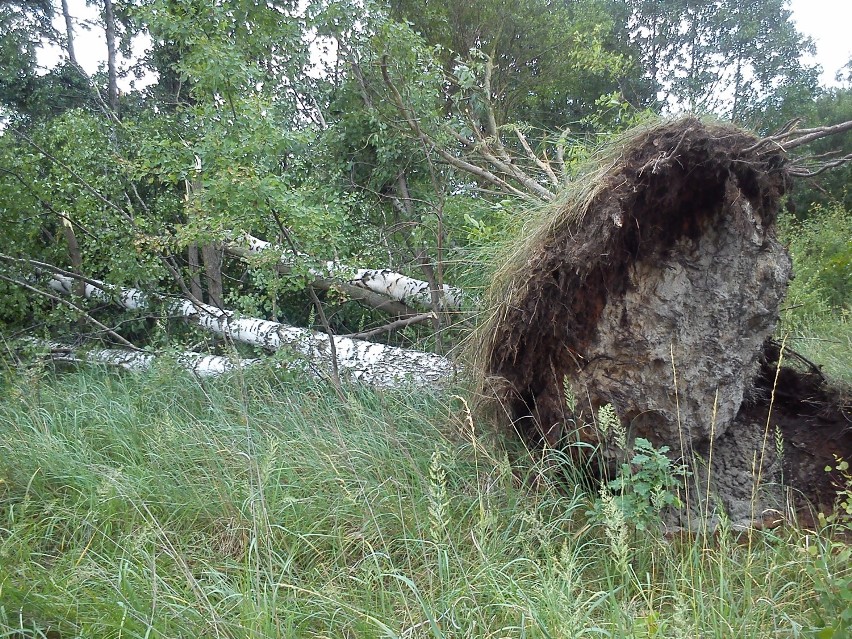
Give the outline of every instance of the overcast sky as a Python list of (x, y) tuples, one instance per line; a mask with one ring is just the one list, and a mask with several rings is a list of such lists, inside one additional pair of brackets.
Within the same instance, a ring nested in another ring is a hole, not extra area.
[[(836, 85), (835, 73), (848, 62), (852, 53), (852, 0), (788, 0), (793, 13), (793, 18), (800, 31), (814, 39), (817, 49), (817, 56), (808, 62), (814, 61), (823, 67), (822, 84), (828, 86)], [(88, 73), (94, 73), (105, 58), (105, 42), (101, 29), (97, 28), (86, 31), (84, 22), (94, 20), (97, 14), (93, 7), (87, 7), (84, 0), (68, 0), (71, 14), (77, 18), (79, 25), (76, 29), (75, 47), (78, 60)], [(59, 51), (44, 56), (44, 64), (53, 64), (59, 57)], [(64, 24), (60, 18), (57, 27), (64, 32)]]
[(791, 0), (789, 5), (793, 13), (793, 19), (800, 32), (811, 37), (816, 42), (817, 52), (815, 61), (823, 67), (822, 84), (829, 86), (837, 84), (834, 78), (836, 72), (848, 62), (852, 54), (852, 0)]

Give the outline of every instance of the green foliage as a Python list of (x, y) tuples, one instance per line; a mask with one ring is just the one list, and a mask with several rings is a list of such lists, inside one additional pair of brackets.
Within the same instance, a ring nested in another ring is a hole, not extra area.
[(800, 88), (813, 94), (816, 89), (817, 69), (803, 66), (800, 60), (801, 53), (813, 50), (813, 43), (799, 33), (783, 0), (723, 0), (712, 3), (698, 3), (682, 0), (610, 0), (611, 11), (624, 28), (622, 36), (650, 77), (654, 91), (660, 95), (662, 107), (674, 102), (694, 111), (724, 115), (735, 122), (756, 124), (768, 112), (777, 109), (779, 96), (792, 96)]
[(792, 319), (800, 318), (804, 321), (813, 316), (828, 313), (839, 313), (852, 309), (852, 237), (849, 231), (852, 226), (852, 212), (839, 204), (828, 206), (814, 205), (807, 219), (800, 221), (788, 218), (781, 221), (781, 237), (789, 242), (789, 250), (793, 261), (795, 277), (788, 292), (787, 305), (793, 307)]
[[(123, 210), (113, 203), (125, 197), (128, 184), (119, 159), (122, 141), (103, 119), (87, 111), (70, 110), (57, 117), (36, 125), (19, 137), (12, 133), (0, 137), (0, 154), (3, 170), (0, 174), (0, 220), (8, 236), (2, 253), (68, 267), (71, 260), (67, 238), (63, 231), (63, 220), (68, 220), (73, 226), (89, 277), (108, 277), (115, 284), (144, 284), (156, 281), (163, 275), (154, 255), (141, 251), (146, 236), (159, 231), (161, 222), (143, 214), (135, 215), (133, 209)], [(45, 322), (49, 325), (68, 320), (65, 309), (51, 315), (44, 314), (43, 300), (18, 291), (15, 304), (0, 308), (0, 322), (8, 322), (13, 325), (23, 321)], [(19, 280), (32, 277), (32, 268), (22, 266), (13, 267), (5, 261), (2, 267), (5, 274)]]
[(462, 89), (469, 89), (478, 73), (466, 72), (476, 61), (470, 59), (470, 51), (478, 51), (494, 60), (492, 91), (498, 98), (498, 124), (521, 122), (553, 130), (578, 121), (591, 112), (598, 97), (618, 90), (626, 76), (639, 72), (633, 62), (614, 47), (613, 33), (617, 29), (604, 3), (598, 0), (555, 4), (531, 0), (509, 3), (493, 0), (471, 4), (450, 1), (430, 2), (425, 10), (422, 3), (405, 0), (395, 0), (389, 4), (392, 19), (409, 22), (429, 45), (439, 45), (438, 58), (446, 73), (455, 73)]
[(847, 208), (839, 204), (826, 206), (816, 205), (809, 216), (802, 220), (784, 216), (779, 223), (781, 238), (787, 243), (793, 262), (794, 278), (790, 284), (782, 313), (780, 330), (788, 335), (794, 349), (812, 361), (819, 363), (831, 378), (852, 382), (852, 284), (852, 241), (849, 234), (852, 218)]
[(677, 489), (686, 474), (686, 467), (673, 465), (667, 454), (670, 450), (666, 445), (656, 449), (647, 439), (637, 437), (633, 443), (633, 451), (629, 461), (622, 464), (616, 477), (606, 482), (602, 488), (602, 499), (595, 504), (593, 515), (604, 520), (612, 517), (612, 510), (617, 509), (625, 521), (638, 530), (643, 531), (658, 525), (660, 513), (667, 508), (679, 508), (681, 504), (677, 496)]
[(42, 38), (50, 38), (55, 35), (51, 23), (53, 12), (50, 0), (39, 0), (32, 2), (4, 1), (0, 5), (0, 107), (26, 114), (32, 105), (31, 96), (38, 84), (36, 50)]

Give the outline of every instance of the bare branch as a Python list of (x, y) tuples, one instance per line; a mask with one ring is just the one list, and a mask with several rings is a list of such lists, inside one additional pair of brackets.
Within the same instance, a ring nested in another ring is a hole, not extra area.
[(832, 161), (823, 163), (815, 171), (802, 166), (797, 166), (791, 167), (788, 171), (789, 174), (796, 177), (814, 177), (832, 168), (835, 168), (848, 162), (852, 162), (852, 153)]
[(514, 127), (514, 130), (522, 146), (530, 159), (546, 173), (553, 185), (558, 187), (560, 182), (546, 158), (546, 154), (544, 160), (540, 159), (534, 152), (529, 144), (528, 140), (519, 127)]
[(483, 89), (485, 96), (487, 129), (488, 133), (496, 138), (499, 134), (493, 107), (491, 82), (493, 70), (493, 61), (491, 57), (487, 55), (485, 66), (483, 85)]
[(561, 143), (562, 137), (559, 141), (555, 146), (556, 162), (560, 174), (564, 178), (566, 175), (565, 161), (564, 154), (564, 147)]
[(529, 192), (534, 194), (539, 198), (545, 201), (553, 200), (554, 194), (544, 187), (536, 180), (528, 175), (515, 164), (513, 159), (500, 139), (498, 133), (485, 138), (479, 129), (479, 125), (468, 109), (465, 115), (472, 130), (478, 141), (475, 150), (481, 154), (487, 162), (491, 164), (500, 172), (521, 183)]
[(313, 287), (308, 286), (308, 291), (328, 339), (331, 355), (330, 359), (331, 369), (331, 373), (330, 380), (340, 401), (346, 403), (347, 399), (341, 384), (339, 370), (337, 351), (334, 336), (322, 305)]
[(52, 273), (62, 275), (91, 285), (100, 288), (104, 288), (104, 282), (86, 277), (84, 275), (72, 272), (41, 261), (25, 258), (17, 258), (4, 254), (0, 253), (0, 259), (11, 262), (31, 265), (37, 269), (42, 269)]
[(410, 113), (405, 105), (401, 95), (388, 74), (386, 57), (381, 64), (382, 77), (391, 94), (394, 105), (400, 113), (415, 136), (420, 139), (422, 143), (435, 152), (450, 165), (469, 173), (521, 198), (532, 199), (531, 194), (520, 190), (510, 184), (490, 171), (454, 156), (435, 142), (431, 137), (422, 130), (417, 121)]
[(346, 337), (354, 339), (366, 339), (382, 333), (389, 332), (415, 324), (434, 319), (434, 312), (420, 314), (404, 319), (400, 319), (377, 328), (364, 332), (341, 335), (342, 337)]

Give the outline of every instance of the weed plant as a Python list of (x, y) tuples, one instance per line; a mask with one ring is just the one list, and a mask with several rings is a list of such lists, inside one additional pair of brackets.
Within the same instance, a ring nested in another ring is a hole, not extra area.
[(570, 461), (551, 451), (533, 455), (473, 419), (463, 398), (349, 388), (345, 404), (324, 384), (276, 378), (262, 371), (203, 384), (166, 367), (142, 377), (93, 371), (57, 375), (31, 368), (6, 377), (0, 398), (0, 637), (549, 637), (713, 637), (809, 637), (822, 619), (814, 608), (819, 596), (835, 597), (834, 580), (850, 569), (822, 534), (795, 530), (755, 532), (745, 544), (724, 523), (713, 537), (666, 535), (649, 525), (640, 533), (615, 501), (593, 517), (599, 489), (571, 472)]

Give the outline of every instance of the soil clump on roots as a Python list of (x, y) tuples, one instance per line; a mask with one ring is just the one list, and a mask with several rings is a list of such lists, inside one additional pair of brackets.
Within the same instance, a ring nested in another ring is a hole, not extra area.
[[(755, 501), (729, 486), (742, 484), (742, 473), (755, 474), (752, 444), (763, 444), (764, 424), (759, 424), (759, 437), (744, 437), (756, 429), (755, 415), (769, 404), (760, 377), (791, 271), (790, 257), (775, 235), (779, 203), (789, 184), (784, 151), (756, 146), (757, 138), (738, 128), (688, 117), (634, 129), (601, 153), (558, 201), (542, 211), (530, 235), (515, 246), (496, 275), (488, 297), (492, 315), (482, 328), (479, 368), (487, 386), (502, 402), (522, 436), (531, 444), (565, 448), (578, 458), (595, 448), (597, 472), (606, 473), (624, 453), (594, 423), (599, 407), (610, 404), (628, 430), (628, 440), (642, 436), (657, 446), (667, 445), (683, 460), (706, 459), (714, 446), (713, 474), (719, 500), (735, 519), (755, 518)], [(818, 503), (829, 498), (802, 484), (791, 468), (784, 480)], [(848, 433), (834, 440), (841, 456), (852, 449)], [(819, 423), (802, 428), (819, 440)], [(769, 499), (758, 510), (779, 507)], [(761, 477), (775, 477), (768, 467)]]

